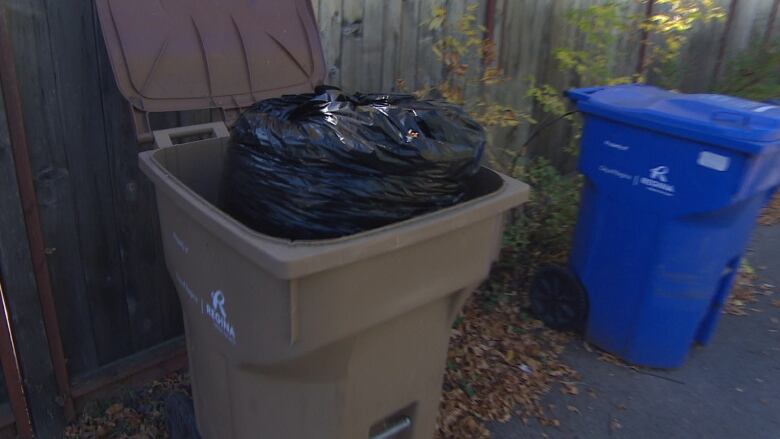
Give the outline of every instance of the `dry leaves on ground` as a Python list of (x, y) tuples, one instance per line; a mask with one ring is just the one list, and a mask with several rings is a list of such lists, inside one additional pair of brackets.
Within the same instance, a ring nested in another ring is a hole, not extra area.
[[(536, 417), (543, 425), (556, 426), (560, 422), (548, 416), (540, 401), (554, 383), (562, 383), (562, 390), (571, 394), (578, 394), (576, 372), (561, 363), (559, 356), (572, 336), (546, 329), (540, 321), (532, 319), (522, 312), (512, 299), (499, 303), (495, 302), (493, 293), (477, 293), (467, 304), (452, 333), (437, 435), (438, 439), (471, 439), (486, 438), (491, 435), (483, 423), (489, 421), (507, 421), (515, 412), (524, 422)], [(187, 375), (174, 374), (120, 398), (108, 401), (99, 401), (88, 407), (75, 423), (67, 427), (65, 437), (85, 439), (147, 439), (166, 438), (164, 401), (171, 392), (189, 393), (189, 379)]]
[[(748, 311), (759, 312), (761, 311), (750, 306), (758, 302), (758, 295), (771, 296), (774, 292), (775, 286), (767, 283), (757, 283), (758, 276), (755, 273), (749, 266), (743, 264), (734, 283), (728, 300), (724, 307), (723, 312), (731, 315), (742, 316), (749, 315)], [(771, 302), (776, 307), (778, 300)]]
[[(744, 264), (742, 264), (723, 312), (731, 315), (742, 316), (748, 315), (749, 305), (753, 304), (757, 302), (756, 291), (761, 289), (765, 295), (769, 289), (763, 285), (759, 286), (755, 285), (757, 277), (754, 271)], [(758, 219), (758, 223), (762, 225), (771, 225), (780, 223), (780, 191), (777, 192), (769, 203), (762, 211)]]
[(541, 322), (530, 318), (518, 308), (517, 300), (495, 301), (494, 293), (478, 292), (466, 305), (454, 328), (450, 344), (437, 437), (449, 439), (459, 438), (468, 439), (486, 438), (491, 436), (483, 422), (494, 421), (507, 422), (515, 412), (524, 422), (536, 417), (543, 425), (558, 425), (558, 420), (550, 418), (540, 403), (542, 397), (555, 382), (564, 383), (564, 389), (577, 393), (575, 382), (578, 378), (576, 372), (562, 363), (559, 357), (572, 336), (546, 329)]
[[(598, 348), (595, 348), (598, 354), (597, 360), (605, 362), (611, 364), (615, 366), (624, 367), (635, 370), (637, 370), (637, 367), (628, 363), (624, 360), (608, 352), (602, 350)], [(594, 350), (589, 349), (590, 353)]]
[(142, 389), (133, 391), (122, 397), (107, 401), (97, 401), (88, 406), (74, 423), (66, 428), (64, 437), (70, 439), (150, 439), (167, 438), (168, 434), (165, 425), (165, 417), (164, 402), (166, 397), (173, 392), (180, 392), (189, 393), (189, 379), (187, 375), (173, 374), (165, 378), (153, 382)]
[[(562, 391), (574, 395), (579, 393), (577, 372), (560, 362), (560, 355), (573, 336), (547, 329), (540, 321), (531, 318), (522, 310), (515, 297), (499, 293), (478, 292), (471, 299), (454, 325), (447, 362), (437, 435), (438, 439), (473, 439), (486, 438), (491, 435), (483, 423), (490, 421), (507, 421), (515, 413), (525, 422), (536, 417), (543, 425), (556, 426), (561, 422), (550, 417), (541, 404), (541, 398), (558, 382)], [(77, 421), (66, 429), (66, 438), (101, 439), (137, 439), (166, 438), (164, 401), (171, 392), (190, 393), (188, 375), (175, 374), (121, 398), (109, 401), (100, 401), (87, 408)]]
[(749, 306), (757, 302), (755, 281), (757, 280), (757, 276), (752, 270), (748, 269), (743, 265), (740, 269), (728, 299), (724, 307), (723, 312), (727, 314), (738, 316), (743, 316), (748, 315)]
[(780, 223), (780, 191), (777, 192), (773, 198), (764, 209), (759, 216), (758, 223), (762, 225), (772, 225)]

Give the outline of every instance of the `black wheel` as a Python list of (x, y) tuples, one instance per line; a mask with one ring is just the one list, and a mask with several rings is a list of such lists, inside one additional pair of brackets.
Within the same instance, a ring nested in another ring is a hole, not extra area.
[(588, 313), (588, 304), (587, 293), (580, 283), (577, 277), (570, 269), (558, 266), (544, 266), (534, 276), (530, 291), (530, 300), (532, 312), (550, 328), (557, 330), (583, 332)]
[(200, 439), (196, 424), (193, 403), (190, 397), (181, 392), (176, 392), (167, 397), (165, 402), (166, 414), (166, 424), (171, 439)]

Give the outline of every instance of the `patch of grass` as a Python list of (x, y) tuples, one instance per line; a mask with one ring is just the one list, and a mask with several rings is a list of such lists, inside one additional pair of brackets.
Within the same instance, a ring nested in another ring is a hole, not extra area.
[(505, 267), (512, 269), (522, 289), (527, 285), (527, 281), (540, 265), (565, 262), (569, 252), (571, 240), (577, 217), (582, 179), (579, 175), (562, 175), (550, 162), (538, 158), (520, 172), (519, 178), (529, 183), (533, 189), (529, 202), (525, 204), (514, 220), (508, 224), (504, 240), (504, 252), (501, 264)]

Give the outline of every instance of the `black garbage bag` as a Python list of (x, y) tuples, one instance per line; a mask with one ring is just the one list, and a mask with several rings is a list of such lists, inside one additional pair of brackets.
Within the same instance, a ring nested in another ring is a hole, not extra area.
[(411, 95), (391, 94), (365, 94), (347, 95), (335, 88), (321, 87), (311, 94), (288, 95), (259, 102), (244, 113), (233, 126), (223, 178), (222, 203), (225, 211), (246, 225), (262, 233), (293, 240), (335, 238), (386, 225), (455, 204), (463, 199), (468, 179), (477, 172), (486, 141), (483, 129), (458, 107), (442, 101), (420, 100)]

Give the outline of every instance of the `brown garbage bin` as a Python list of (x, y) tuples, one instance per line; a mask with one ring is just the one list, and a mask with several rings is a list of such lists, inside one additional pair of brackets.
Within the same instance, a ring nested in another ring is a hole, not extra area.
[[(430, 438), (434, 432), (451, 325), (468, 295), (486, 276), (499, 251), (505, 212), (528, 199), (528, 185), (483, 168), (476, 179), (475, 196), (459, 205), (371, 231), (337, 239), (291, 242), (252, 231), (216, 208), (216, 203), (227, 143), (227, 129), (222, 122), (150, 132), (158, 148), (139, 154), (140, 167), (155, 185), (167, 266), (179, 293), (183, 309), (197, 426), (203, 438), (321, 439)], [(315, 20), (308, 1), (228, 0), (219, 2), (195, 0), (97, 0), (98, 12), (119, 87), (133, 106), (141, 139), (148, 126), (148, 112), (220, 107), (228, 114), (257, 100), (285, 93), (309, 91), (323, 80), (325, 71)], [(178, 139), (211, 134), (211, 138), (175, 144)]]

